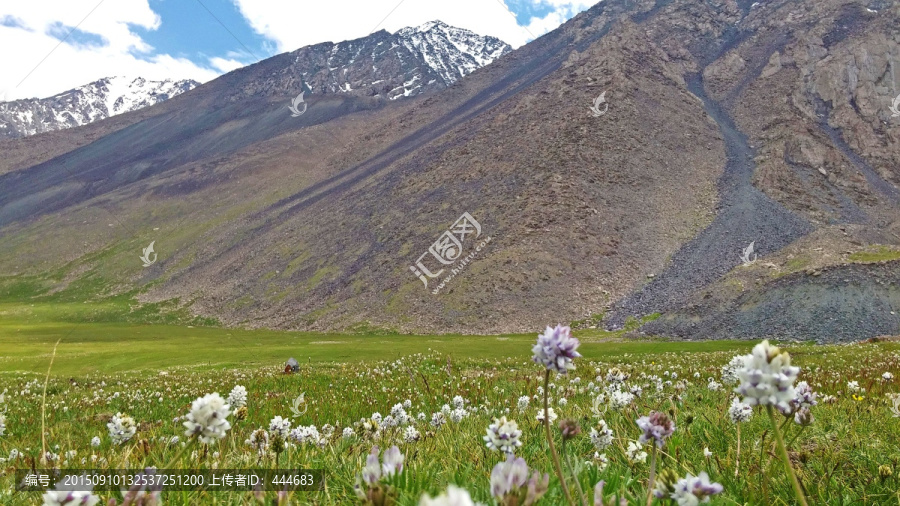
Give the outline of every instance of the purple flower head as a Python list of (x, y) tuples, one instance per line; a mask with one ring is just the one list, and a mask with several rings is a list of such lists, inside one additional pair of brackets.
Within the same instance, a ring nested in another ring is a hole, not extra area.
[[(549, 483), (549, 474), (542, 475), (536, 471), (528, 478), (529, 469), (524, 459), (508, 455), (506, 461), (497, 464), (492, 470), (490, 482), (492, 495), (501, 504), (521, 504), (525, 506), (532, 505), (546, 493)], [(520, 501), (524, 492), (525, 496), (524, 502)]]
[(648, 416), (642, 417), (637, 420), (637, 424), (643, 432), (638, 441), (643, 444), (654, 439), (658, 447), (662, 447), (666, 438), (672, 435), (675, 429), (675, 424), (665, 413), (654, 411)]
[(698, 476), (694, 476), (689, 473), (685, 478), (679, 480), (675, 485), (670, 498), (676, 501), (679, 505), (684, 504), (695, 504), (709, 502), (709, 497), (722, 492), (723, 488), (721, 484), (710, 482), (707, 473), (701, 472)]
[(366, 460), (366, 464), (362, 471), (362, 481), (369, 485), (374, 485), (380, 480), (382, 472), (379, 460), (379, 450), (378, 446), (374, 446), (371, 451)]
[(569, 326), (558, 325), (554, 328), (547, 327), (544, 333), (538, 336), (537, 342), (533, 348), (533, 361), (561, 374), (566, 374), (570, 370), (575, 370), (574, 358), (582, 357), (576, 350), (580, 343), (576, 338), (571, 337)]
[(382, 463), (382, 472), (385, 477), (389, 477), (402, 472), (403, 468), (404, 455), (400, 451), (396, 444), (384, 452)]

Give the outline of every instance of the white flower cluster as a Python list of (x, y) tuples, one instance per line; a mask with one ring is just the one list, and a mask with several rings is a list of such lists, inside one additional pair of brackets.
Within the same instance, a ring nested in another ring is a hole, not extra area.
[(743, 366), (736, 372), (740, 382), (735, 391), (744, 397), (744, 402), (752, 406), (757, 405), (774, 406), (783, 411), (790, 410), (789, 404), (795, 396), (794, 382), (797, 378), (800, 368), (790, 365), (790, 355), (773, 346), (766, 340), (754, 347), (751, 354), (743, 356)]
[(196, 435), (200, 441), (206, 444), (210, 444), (219, 439), (223, 438), (231, 426), (227, 418), (230, 413), (229, 406), (218, 393), (211, 393), (193, 401), (191, 410), (183, 424), (186, 429), (185, 435), (191, 437)]
[(517, 405), (517, 409), (521, 412), (527, 410), (528, 407), (530, 402), (530, 397), (526, 395), (518, 398)]
[(137, 427), (133, 418), (122, 413), (116, 413), (107, 425), (110, 437), (114, 444), (118, 444), (120, 445), (128, 441), (135, 435)]
[(612, 444), (613, 440), (613, 431), (608, 426), (605, 420), (600, 420), (595, 427), (591, 428), (590, 433), (590, 439), (595, 448), (600, 451), (604, 450)]
[(742, 402), (739, 398), (734, 397), (728, 411), (729, 418), (734, 423), (740, 423), (748, 421), (751, 417), (753, 413), (751, 406)]
[(246, 405), (247, 399), (247, 391), (245, 387), (240, 385), (237, 385), (232, 389), (227, 398), (226, 402), (230, 406), (232, 410), (237, 410)]
[(288, 419), (284, 419), (280, 416), (276, 416), (270, 421), (269, 430), (270, 434), (275, 437), (280, 437), (282, 441), (286, 441), (291, 431), (291, 421)]
[(492, 450), (498, 450), (507, 454), (513, 454), (518, 447), (523, 446), (520, 438), (522, 431), (518, 429), (516, 422), (511, 420), (507, 420), (505, 416), (498, 419), (495, 418), (493, 423), (488, 426), (487, 433), (483, 438), (488, 448)]

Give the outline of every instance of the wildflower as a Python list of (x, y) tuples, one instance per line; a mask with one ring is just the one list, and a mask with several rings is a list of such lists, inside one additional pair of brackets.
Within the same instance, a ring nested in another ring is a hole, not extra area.
[(284, 419), (280, 416), (276, 416), (270, 421), (269, 432), (272, 436), (278, 436), (283, 440), (287, 440), (291, 427), (291, 421), (288, 419)]
[(714, 380), (713, 378), (709, 378), (709, 381), (707, 387), (710, 391), (718, 391), (722, 385)]
[(193, 402), (191, 410), (183, 424), (186, 429), (185, 436), (197, 435), (200, 441), (206, 444), (211, 444), (217, 439), (222, 439), (231, 426), (227, 419), (230, 413), (228, 406), (218, 393), (213, 393), (197, 399)]
[(237, 409), (234, 413), (234, 417), (235, 419), (240, 421), (245, 419), (248, 413), (248, 409), (246, 405)]
[(743, 402), (752, 406), (757, 405), (772, 405), (784, 410), (789, 409), (789, 402), (796, 396), (793, 384), (799, 372), (799, 368), (790, 365), (790, 355), (771, 345), (766, 340), (754, 347), (751, 354), (743, 356), (744, 365), (737, 372), (741, 384), (734, 391), (744, 396)]
[(808, 406), (804, 406), (798, 409), (794, 415), (794, 420), (796, 424), (803, 426), (807, 426), (811, 424), (814, 420), (813, 416)]
[(647, 453), (643, 450), (643, 446), (634, 441), (630, 441), (626, 450), (626, 455), (630, 462), (635, 463), (644, 463), (647, 457)]
[(237, 410), (245, 406), (247, 401), (247, 391), (245, 387), (240, 385), (237, 385), (232, 389), (227, 398), (226, 402), (232, 409)]
[(269, 447), (269, 433), (264, 429), (260, 428), (251, 433), (250, 438), (244, 442), (246, 444), (256, 451), (259, 456), (265, 456)]
[(467, 414), (466, 410), (458, 408), (451, 411), (450, 416), (451, 421), (455, 423), (459, 423)]
[[(554, 411), (552, 407), (548, 407), (548, 412), (549, 422), (552, 423), (558, 418), (557, 414)], [(542, 422), (544, 421), (544, 411), (542, 408), (538, 408), (538, 413), (535, 420)]]
[(453, 485), (449, 485), (447, 490), (441, 494), (433, 498), (426, 493), (420, 498), (419, 506), (476, 506), (470, 495), (466, 490)]
[(530, 397), (526, 395), (527, 396), (522, 396), (518, 398), (517, 405), (517, 409), (520, 411), (524, 411), (528, 408), (530, 401)]
[(522, 431), (518, 429), (516, 422), (511, 420), (507, 420), (505, 416), (495, 420), (487, 429), (487, 435), (483, 436), (485, 442), (487, 447), (492, 450), (498, 450), (507, 454), (513, 454), (517, 448), (523, 445), (520, 439)]
[(611, 445), (613, 440), (613, 431), (608, 426), (605, 420), (600, 420), (595, 427), (591, 428), (590, 433), (590, 440), (596, 449), (602, 451)]
[(883, 381), (888, 382), (892, 380), (894, 376), (893, 375), (891, 372), (884, 372), (882, 375), (882, 377)]
[(881, 465), (878, 469), (880, 478), (881, 478), (882, 482), (893, 475), (893, 470), (890, 465)]
[(452, 403), (454, 407), (458, 409), (462, 409), (464, 407), (465, 403), (465, 399), (458, 395), (452, 399)]
[(136, 432), (136, 424), (133, 418), (118, 412), (107, 425), (109, 431), (109, 435), (114, 444), (123, 444), (132, 438)]
[(440, 411), (432, 414), (431, 425), (437, 428), (439, 428), (446, 423), (446, 419), (443, 412)]
[(728, 411), (729, 418), (734, 423), (739, 423), (748, 421), (751, 417), (753, 413), (751, 406), (742, 402), (737, 396), (732, 401), (731, 405)]
[(743, 368), (744, 360), (744, 356), (734, 356), (729, 363), (722, 367), (721, 379), (723, 384), (729, 385), (738, 383), (739, 379), (738, 375), (738, 371)]
[(91, 439), (90, 445), (95, 448), (100, 446), (101, 444), (101, 440), (99, 437), (95, 436)]
[(560, 374), (565, 374), (569, 371), (575, 369), (574, 359), (582, 356), (576, 351), (580, 341), (570, 336), (570, 327), (558, 325), (554, 328), (547, 327), (544, 333), (538, 336), (537, 342), (532, 349), (534, 362), (544, 365), (548, 370), (555, 371)]
[(892, 407), (890, 408), (892, 413), (892, 417), (900, 417), (900, 394), (892, 393), (887, 395), (889, 399), (890, 399), (892, 403)]
[(402, 407), (405, 409), (410, 409), (412, 404), (411, 400), (409, 399), (407, 399), (403, 402)]
[(4, 414), (0, 414), (0, 436), (2, 436), (5, 434), (6, 426), (6, 418)]
[(679, 479), (678, 475), (671, 469), (665, 469), (660, 472), (655, 483), (654, 491), (653, 493), (656, 498), (661, 499), (669, 498), (675, 491), (675, 486)]
[(622, 384), (629, 378), (628, 374), (616, 367), (612, 367), (608, 372), (606, 376), (606, 382), (614, 384)]
[(382, 472), (384, 477), (389, 477), (402, 472), (403, 468), (404, 455), (402, 454), (397, 446), (393, 446), (385, 451), (382, 457)]
[(629, 392), (621, 391), (615, 391), (610, 394), (609, 404), (612, 409), (617, 410), (623, 409), (631, 404), (635, 396)]
[(418, 441), (421, 436), (418, 430), (414, 426), (410, 425), (404, 429), (403, 435), (404, 441), (408, 443), (412, 443)]
[(704, 447), (704, 452), (703, 450), (704, 456), (705, 458), (709, 458), (713, 456), (713, 454), (709, 449), (708, 447)]
[(528, 477), (529, 469), (524, 459), (515, 457), (508, 453), (506, 461), (498, 463), (492, 470), (490, 480), (491, 494), (502, 505), (521, 505), (525, 506), (532, 505), (546, 493), (549, 483), (549, 474), (541, 475), (538, 471), (534, 471), (530, 479)]
[(353, 437), (354, 433), (353, 429), (350, 427), (345, 427), (342, 432), (342, 436), (344, 439), (348, 439), (352, 437)]
[(17, 459), (19, 455), (19, 451), (17, 449), (13, 448), (10, 452), (8, 460), (13, 461)]
[(609, 462), (608, 458), (606, 454), (601, 454), (598, 452), (594, 452), (594, 459), (599, 472), (604, 471), (607, 467)]
[(723, 488), (721, 484), (715, 483), (710, 483), (707, 473), (701, 472), (698, 477), (688, 473), (686, 477), (677, 481), (674, 486), (674, 491), (670, 494), (669, 498), (676, 501), (679, 506), (694, 506), (700, 503), (705, 503), (709, 502), (711, 496), (722, 492)]
[[(93, 506), (99, 503), (100, 498), (94, 495), (90, 489), (93, 488), (89, 485), (82, 485), (78, 488), (88, 488), (88, 490), (66, 490), (62, 479), (57, 485), (55, 490), (48, 491), (43, 494), (43, 506)], [(86, 483), (90, 483), (89, 479)]]
[(665, 439), (673, 434), (675, 428), (675, 424), (665, 413), (652, 411), (649, 416), (639, 418), (636, 423), (643, 432), (638, 441), (643, 444), (654, 439), (658, 447), (662, 448)]
[(859, 386), (858, 381), (850, 381), (847, 383), (847, 387), (850, 392), (856, 392), (860, 391), (860, 387)]

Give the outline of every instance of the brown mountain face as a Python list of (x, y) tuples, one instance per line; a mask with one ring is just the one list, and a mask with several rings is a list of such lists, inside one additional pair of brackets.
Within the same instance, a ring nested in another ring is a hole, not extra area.
[[(549, 323), (566, 323), (605, 313), (604, 325), (617, 328), (628, 318), (664, 313), (642, 330), (690, 338), (780, 336), (839, 340), (899, 332), (900, 293), (896, 246), (900, 241), (900, 119), (890, 112), (900, 54), (900, 3), (881, 1), (789, 1), (605, 0), (550, 33), (445, 88), (400, 101), (375, 94), (310, 93), (306, 113), (293, 118), (287, 109), (301, 78), (297, 60), (284, 54), (232, 73), (161, 104), (95, 124), (2, 145), (5, 162), (0, 167), (0, 269), (5, 284), (27, 281), (53, 293), (91, 285), (99, 297), (135, 291), (144, 302), (177, 299), (195, 312), (234, 325), (325, 330), (386, 328), (412, 332), (527, 332)], [(159, 260), (145, 269), (137, 257), (152, 240)], [(759, 257), (751, 266), (741, 266), (741, 251), (753, 241)]]

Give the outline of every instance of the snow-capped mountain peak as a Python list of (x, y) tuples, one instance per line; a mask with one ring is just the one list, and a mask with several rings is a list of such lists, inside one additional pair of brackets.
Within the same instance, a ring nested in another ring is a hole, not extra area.
[(37, 99), (25, 99), (8, 102), (0, 102), (0, 138), (14, 138), (83, 125), (113, 116), (153, 105), (190, 90), (199, 85), (195, 80), (169, 80), (155, 81), (142, 78), (130, 78), (118, 76), (104, 78), (78, 87), (47, 98)]

